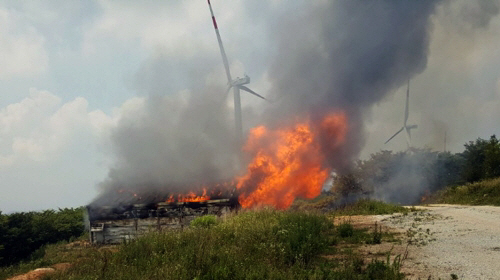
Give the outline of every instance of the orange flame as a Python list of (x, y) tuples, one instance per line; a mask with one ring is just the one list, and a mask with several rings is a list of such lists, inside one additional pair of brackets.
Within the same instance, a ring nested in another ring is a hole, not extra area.
[(210, 196), (206, 194), (208, 193), (206, 188), (203, 189), (203, 194), (199, 196), (195, 193), (194, 192), (190, 192), (187, 194), (178, 194), (176, 198), (174, 194), (170, 195), (168, 199), (166, 201), (167, 203), (180, 202), (202, 202), (210, 200)]
[(324, 182), (328, 177), (329, 169), (324, 167), (324, 154), (320, 146), (319, 135), (328, 137), (329, 149), (344, 144), (347, 128), (347, 124), (345, 113), (327, 115), (318, 127), (316, 132), (312, 130), (310, 121), (299, 123), (290, 128), (274, 130), (270, 130), (262, 125), (251, 130), (244, 151), (256, 154), (247, 169), (247, 173), (238, 179), (237, 187), (241, 192), (239, 199), (240, 204), (245, 208), (261, 205), (271, 205), (280, 209), (288, 208), (297, 197), (311, 199), (319, 195)]
[(192, 191), (186, 194), (172, 194), (164, 201), (168, 203), (183, 202), (203, 202), (223, 195), (223, 189), (230, 189), (235, 186), (239, 193), (238, 200), (242, 207), (247, 208), (262, 205), (269, 205), (279, 209), (287, 209), (297, 197), (311, 199), (319, 195), (323, 185), (330, 172), (329, 168), (325, 167), (325, 159), (338, 151), (346, 141), (347, 127), (347, 118), (344, 113), (328, 114), (320, 121), (316, 123), (309, 120), (297, 123), (292, 126), (273, 130), (263, 126), (256, 127), (251, 130), (246, 143), (243, 148), (245, 152), (254, 156), (247, 168), (246, 174), (234, 180), (214, 185), (208, 195), (206, 184), (201, 195)]

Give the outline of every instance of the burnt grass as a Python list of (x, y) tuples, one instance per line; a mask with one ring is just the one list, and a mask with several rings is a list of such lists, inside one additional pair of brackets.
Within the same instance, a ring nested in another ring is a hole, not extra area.
[(379, 237), (365, 229), (357, 229), (344, 223), (340, 225), (334, 225), (332, 216), (319, 213), (262, 209), (251, 211), (242, 211), (238, 214), (221, 218), (210, 216), (201, 217), (193, 221), (193, 226), (182, 231), (154, 232), (111, 250), (105, 247), (91, 247), (86, 257), (78, 260), (67, 270), (50, 275), (45, 279), (403, 279), (403, 275), (399, 272), (399, 261), (376, 260), (366, 263), (354, 248), (360, 244), (369, 244)]

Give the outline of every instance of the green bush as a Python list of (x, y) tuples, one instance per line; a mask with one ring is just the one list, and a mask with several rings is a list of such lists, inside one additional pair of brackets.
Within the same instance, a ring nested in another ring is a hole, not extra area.
[(217, 223), (217, 219), (216, 216), (212, 215), (206, 215), (195, 218), (193, 221), (191, 221), (190, 225), (193, 227), (204, 228), (208, 228), (216, 224)]
[(344, 238), (351, 237), (352, 237), (354, 233), (354, 229), (352, 225), (349, 223), (342, 223), (337, 227), (337, 231), (340, 237)]
[(371, 240), (371, 244), (380, 244), (382, 239), (382, 234), (381, 230), (379, 231), (378, 232), (376, 227), (375, 230), (373, 234), (373, 239)]
[(370, 240), (367, 240), (366, 243), (369, 244), (380, 244), (382, 240), (383, 233), (382, 232), (382, 226), (378, 227), (377, 223), (375, 223), (374, 230), (371, 235), (371, 236)]
[(43, 249), (38, 249), (45, 245), (58, 242), (82, 235), (84, 231), (83, 220), (83, 208), (69, 209), (65, 208), (57, 211), (53, 210), (47, 210), (39, 212), (23, 212), (4, 215), (0, 212), (0, 266), (11, 265), (23, 260), (27, 259), (33, 254), (32, 258), (40, 258), (43, 254)]
[(283, 215), (280, 219), (276, 228), (277, 245), (279, 243), (286, 253), (284, 255), (284, 261), (289, 264), (292, 264), (298, 262), (306, 264), (310, 262), (316, 254), (322, 250), (327, 245), (328, 241), (326, 235), (322, 234), (334, 226), (322, 215), (315, 215), (297, 212), (286, 215)]
[(397, 212), (406, 213), (412, 210), (395, 204), (387, 203), (380, 201), (368, 199), (360, 199), (354, 203), (345, 206), (341, 208), (336, 209), (333, 213), (337, 216), (342, 215), (376, 215), (391, 214)]
[(366, 270), (366, 278), (375, 280), (379, 279), (394, 280), (404, 279), (404, 275), (399, 272), (400, 267), (399, 260), (398, 256), (393, 264), (389, 262), (385, 263), (384, 261), (375, 260), (368, 264)]

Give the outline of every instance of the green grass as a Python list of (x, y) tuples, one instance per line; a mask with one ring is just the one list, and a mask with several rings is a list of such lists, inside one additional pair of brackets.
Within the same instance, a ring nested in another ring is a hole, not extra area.
[(369, 199), (361, 199), (354, 203), (334, 210), (333, 214), (337, 216), (364, 215), (377, 215), (390, 214), (398, 212), (403, 213), (407, 213), (415, 210), (410, 208), (410, 209), (397, 205)]
[(195, 218), (191, 223), (190, 222), (191, 227), (200, 228), (209, 228), (217, 223), (217, 217), (213, 215), (206, 215)]
[(475, 205), (489, 205), (500, 206), (500, 178), (493, 179), (489, 179), (474, 183), (465, 185), (448, 187), (438, 192), (431, 201), (438, 203), (460, 204)]
[[(152, 233), (127, 244), (119, 245), (114, 251), (104, 248), (92, 248), (82, 257), (73, 261), (74, 265), (69, 270), (51, 275), (47, 279), (402, 279), (397, 263), (377, 262), (365, 264), (362, 258), (354, 252), (347, 253), (338, 247), (372, 238), (365, 230), (352, 229), (350, 236), (342, 237), (340, 232), (327, 215), (292, 211), (257, 210), (259, 211), (244, 211), (237, 215), (213, 222), (213, 218), (200, 218), (193, 221), (194, 226), (183, 231), (175, 232)], [(338, 254), (339, 257), (327, 258), (328, 254)], [(381, 275), (385, 278), (372, 278)]]

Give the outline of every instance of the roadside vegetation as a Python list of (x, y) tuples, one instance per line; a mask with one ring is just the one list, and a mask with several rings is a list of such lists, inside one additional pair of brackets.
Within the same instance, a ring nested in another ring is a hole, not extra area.
[(380, 215), (398, 213), (407, 213), (411, 211), (417, 211), (413, 208), (407, 208), (400, 205), (393, 204), (389, 203), (385, 203), (380, 201), (367, 199), (361, 199), (351, 204), (348, 204), (342, 207), (337, 208), (333, 212), (335, 216), (356, 215)]
[[(224, 218), (205, 216), (195, 219), (191, 227), (182, 231), (174, 231), (163, 233), (153, 232), (127, 244), (101, 247), (87, 246), (77, 246), (65, 243), (47, 246), (45, 252), (45, 256), (36, 261), (24, 264), (25, 269), (41, 265), (49, 266), (58, 262), (69, 262), (73, 264), (68, 269), (48, 275), (43, 279), (404, 279), (400, 272), (401, 258), (388, 258), (390, 252), (383, 254), (376, 260), (366, 261), (356, 251), (356, 246), (378, 242), (386, 237), (379, 232), (368, 229), (356, 229), (347, 222), (337, 225), (333, 225), (333, 219), (327, 215), (316, 213), (262, 209), (253, 211), (244, 211), (236, 215)], [(10, 275), (19, 273), (12, 269)]]
[(441, 191), (435, 194), (434, 198), (431, 199), (432, 202), (440, 203), (455, 204), (480, 205), (487, 205), (500, 206), (500, 178), (496, 178), (494, 179), (487, 179), (474, 183), (448, 187)]

